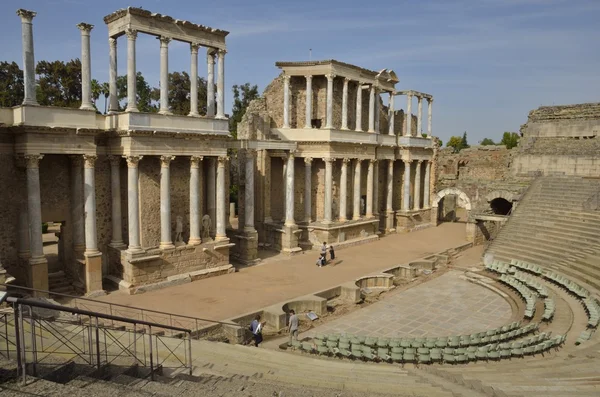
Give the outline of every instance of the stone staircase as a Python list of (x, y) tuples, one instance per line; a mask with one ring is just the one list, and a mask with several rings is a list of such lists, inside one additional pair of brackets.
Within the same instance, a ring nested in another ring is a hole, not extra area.
[(597, 256), (600, 251), (600, 211), (584, 210), (582, 204), (600, 190), (600, 181), (592, 179), (555, 177), (541, 177), (533, 183), (506, 224), (501, 230), (496, 238), (489, 246), (486, 252), (494, 254), (494, 258), (503, 260), (518, 259), (538, 264), (563, 273), (582, 283), (600, 290), (600, 261)]
[(48, 274), (49, 290), (50, 292), (70, 295), (74, 296), (79, 295), (73, 286), (72, 281), (62, 270), (57, 272)]

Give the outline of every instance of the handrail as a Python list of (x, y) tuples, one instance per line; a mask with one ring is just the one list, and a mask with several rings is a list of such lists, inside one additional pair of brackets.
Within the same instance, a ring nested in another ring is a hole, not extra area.
[(224, 325), (228, 325), (239, 326), (239, 324), (195, 317), (184, 315), (158, 311), (156, 310), (124, 305), (115, 303), (101, 301), (93, 299), (60, 293), (52, 292), (47, 290), (43, 290), (9, 284), (0, 284), (0, 286), (3, 286), (7, 288), (13, 288), (36, 292), (73, 299), (81, 300), (95, 303), (96, 304), (102, 304), (107, 305), (110, 307), (118, 307), (130, 310), (138, 310), (142, 312), (153, 313), (161, 315), (178, 317), (196, 321), (201, 321)]
[(30, 299), (22, 298), (8, 297), (7, 301), (11, 303), (29, 306), (30, 307), (36, 307), (53, 310), (68, 312), (72, 314), (76, 314), (95, 317), (115, 321), (128, 323), (136, 325), (142, 325), (159, 328), (167, 329), (180, 332), (191, 333), (192, 331), (188, 329), (155, 323), (142, 320), (134, 320), (123, 317), (104, 314), (96, 312), (47, 303)]

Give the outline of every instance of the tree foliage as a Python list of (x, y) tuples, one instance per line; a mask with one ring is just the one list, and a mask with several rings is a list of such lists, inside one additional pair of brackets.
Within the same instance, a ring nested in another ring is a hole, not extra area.
[(518, 134), (514, 132), (504, 132), (502, 139), (500, 143), (500, 144), (505, 145), (507, 149), (511, 149), (517, 146), (518, 143), (520, 138), (519, 134)]
[(463, 134), (461, 141), (461, 145), (460, 150), (467, 148), (471, 147), (470, 146), (467, 141), (467, 134), (466, 130)]
[(67, 62), (59, 61), (47, 62), (49, 61), (40, 61), (36, 67), (36, 74), (38, 75), (37, 90), (37, 99), (39, 104), (45, 106), (52, 106), (78, 108), (81, 104), (81, 63), (79, 59), (75, 59)]
[(0, 107), (8, 107), (17, 106), (22, 103), (24, 96), (24, 77), (23, 72), (15, 62), (10, 63), (2, 61), (4, 62), (0, 62)]
[(446, 147), (452, 147), (454, 150), (454, 152), (459, 152), (461, 148), (462, 140), (463, 139), (459, 136), (451, 136), (447, 142), (446, 145)]
[(234, 100), (232, 110), (232, 114), (230, 118), (230, 131), (233, 137), (237, 139), (237, 124), (241, 121), (246, 110), (251, 101), (259, 97), (258, 89), (257, 85), (251, 85), (249, 82), (242, 85), (234, 85), (232, 88), (234, 96)]
[[(138, 71), (136, 77), (136, 91), (137, 107), (140, 112), (152, 113), (157, 112), (158, 109), (155, 103), (153, 103), (153, 91), (149, 84), (146, 81), (141, 72)], [(117, 76), (117, 95), (119, 102), (119, 110), (124, 110), (127, 106), (127, 101), (125, 100), (127, 97), (127, 75)]]
[[(169, 99), (169, 105), (173, 113), (179, 115), (185, 115), (189, 114), (191, 106), (190, 100), (191, 88), (191, 84), (190, 77), (187, 72), (183, 71), (184, 72), (177, 72), (169, 73), (169, 91), (168, 95)], [(207, 101), (207, 81), (199, 76), (197, 81), (198, 99), (198, 113), (202, 115), (206, 115)], [(153, 89), (153, 98), (158, 101), (160, 100), (160, 89)]]
[(489, 138), (485, 138), (479, 143), (484, 146), (491, 145), (495, 145), (495, 144), (493, 140)]

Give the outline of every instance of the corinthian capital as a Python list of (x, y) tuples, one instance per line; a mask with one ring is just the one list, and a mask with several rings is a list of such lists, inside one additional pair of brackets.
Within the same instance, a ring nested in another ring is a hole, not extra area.
[(94, 27), (94, 25), (82, 22), (76, 25), (79, 30), (83, 33), (85, 33), (89, 34)]
[(166, 47), (172, 40), (172, 38), (170, 37), (165, 36), (161, 36), (157, 38), (160, 42), (161, 46), (165, 46)]
[(123, 156), (123, 158), (125, 158), (127, 162), (128, 168), (137, 168), (138, 166), (139, 161), (144, 157), (142, 156), (136, 156), (131, 155), (127, 156)]
[(227, 156), (219, 156), (218, 159), (218, 167), (225, 167), (226, 164), (229, 159), (229, 157)]
[(304, 159), (305, 165), (310, 166), (312, 164), (313, 158), (311, 157), (305, 157)]
[(84, 163), (84, 168), (93, 168), (95, 167), (95, 163), (97, 159), (97, 155), (91, 154), (89, 155), (85, 154), (83, 155)]
[(333, 80), (336, 76), (335, 74), (331, 73), (330, 74), (326, 74), (325, 77), (329, 80)]
[(196, 43), (190, 43), (190, 49), (193, 54), (197, 54), (199, 49), (201, 46), (200, 44)]
[(38, 155), (25, 155), (24, 157), (26, 166), (28, 169), (32, 169), (39, 168), (39, 162), (41, 161), (44, 156), (40, 154)]
[(22, 9), (18, 9), (16, 13), (21, 18), (23, 22), (31, 22), (31, 21), (37, 14), (36, 12), (28, 10)]
[(125, 34), (127, 35), (128, 39), (135, 40), (136, 40), (137, 36), (137, 30), (128, 28), (128, 29), (125, 30)]
[(200, 164), (204, 157), (202, 156), (191, 156), (190, 160), (191, 168), (199, 168)]
[(109, 155), (108, 158), (109, 161), (111, 166), (116, 167), (117, 167), (120, 165), (120, 161), (121, 159), (119, 156)]
[(175, 156), (166, 156), (162, 155), (164, 156), (160, 156), (161, 167), (169, 167), (171, 160), (172, 162), (175, 158)]

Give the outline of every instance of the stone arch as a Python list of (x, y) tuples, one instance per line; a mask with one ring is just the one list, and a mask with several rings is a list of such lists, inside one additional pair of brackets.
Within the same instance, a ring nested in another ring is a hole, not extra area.
[(447, 188), (442, 190), (436, 194), (433, 200), (432, 207), (437, 208), (439, 201), (447, 195), (458, 195), (458, 206), (465, 208), (469, 213), (472, 208), (471, 202), (468, 196), (464, 192), (459, 189), (455, 188)]
[(511, 203), (518, 200), (518, 195), (506, 190), (497, 190), (491, 192), (487, 194), (485, 198), (488, 203), (495, 199), (500, 198), (502, 198), (506, 200)]

